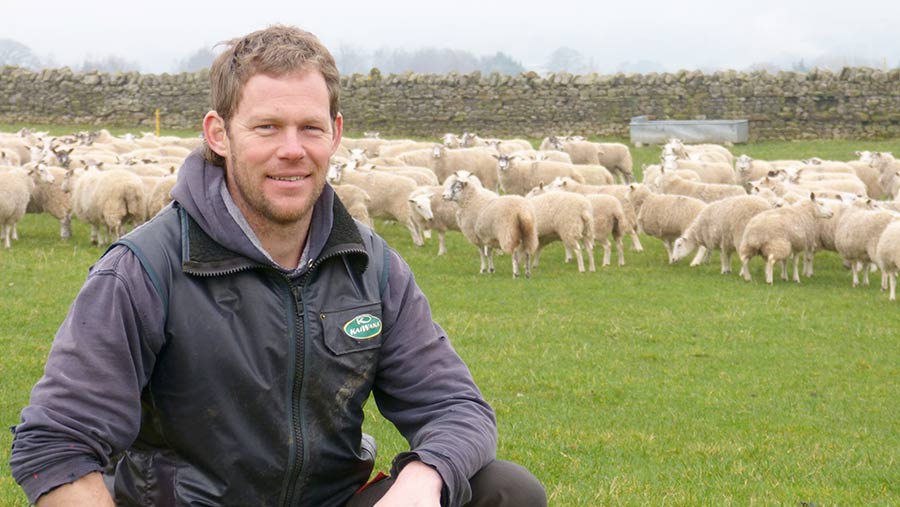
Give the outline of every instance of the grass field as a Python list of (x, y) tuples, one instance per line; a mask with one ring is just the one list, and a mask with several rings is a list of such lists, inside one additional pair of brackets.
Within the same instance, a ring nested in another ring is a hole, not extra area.
[[(752, 262), (753, 283), (720, 274), (717, 259), (705, 266), (667, 265), (661, 242), (644, 236), (642, 254), (626, 249), (627, 265), (579, 275), (573, 264), (564, 264), (560, 245), (548, 246), (531, 280), (512, 280), (508, 256), (499, 258), (497, 274), (479, 276), (477, 252), (457, 234), (448, 236), (449, 256), (436, 258), (436, 241), (415, 249), (404, 228), (378, 223), (378, 228), (406, 259), (431, 302), (435, 318), (445, 328), (499, 417), (499, 457), (524, 464), (545, 483), (552, 506), (642, 505), (784, 505), (799, 506), (900, 505), (900, 426), (896, 412), (900, 383), (900, 306), (878, 290), (878, 273), (872, 287), (850, 288), (850, 276), (836, 256), (827, 252), (816, 255), (816, 275), (800, 284), (778, 281), (771, 287), (762, 282), (762, 260)], [(86, 226), (73, 221), (74, 238), (65, 244), (58, 239), (58, 225), (51, 217), (29, 215), (19, 224), (20, 240), (0, 256), (0, 416), (5, 427), (14, 425), (43, 366), (53, 336), (92, 263), (103, 251), (88, 244)], [(816, 143), (767, 143), (733, 148), (760, 158), (824, 157), (850, 160), (854, 149), (900, 150), (897, 142), (869, 143), (832, 141)], [(370, 403), (365, 430), (379, 440), (378, 468), (387, 469), (391, 458), (407, 446)], [(27, 505), (8, 469), (10, 434), (2, 431), (0, 439), (0, 506)], [(654, 160), (658, 148), (635, 149), (636, 165)]]

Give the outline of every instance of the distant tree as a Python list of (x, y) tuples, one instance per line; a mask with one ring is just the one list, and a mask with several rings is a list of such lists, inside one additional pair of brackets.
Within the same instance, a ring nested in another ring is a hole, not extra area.
[(96, 60), (87, 59), (76, 70), (82, 72), (96, 71), (109, 73), (116, 72), (122, 72), (135, 71), (139, 70), (139, 66), (137, 62), (130, 61), (118, 56), (110, 55), (103, 58)]
[(748, 66), (746, 70), (751, 72), (754, 71), (765, 71), (771, 74), (775, 74), (782, 69), (776, 64), (772, 62), (757, 62)]
[(204, 47), (197, 50), (178, 64), (178, 72), (193, 72), (210, 67), (216, 56), (216, 53), (209, 48)]
[(345, 45), (341, 45), (334, 54), (336, 62), (341, 74), (348, 74), (359, 73), (363, 74), (368, 73), (372, 66), (372, 57), (356, 47)]
[(805, 63), (804, 59), (801, 57), (799, 61), (792, 64), (792, 70), (796, 72), (808, 72), (808, 68)]
[(489, 74), (495, 72), (502, 74), (512, 75), (516, 75), (525, 71), (524, 67), (520, 62), (515, 60), (511, 57), (501, 52), (499, 52), (494, 55), (489, 57), (481, 57), (478, 68), (482, 73)]
[(551, 54), (545, 66), (548, 71), (555, 72), (584, 73), (587, 69), (583, 55), (577, 50), (567, 47), (560, 47)]
[(10, 39), (0, 39), (0, 65), (10, 65), (23, 67), (32, 69), (36, 69), (40, 67), (40, 61), (29, 47), (17, 41)]

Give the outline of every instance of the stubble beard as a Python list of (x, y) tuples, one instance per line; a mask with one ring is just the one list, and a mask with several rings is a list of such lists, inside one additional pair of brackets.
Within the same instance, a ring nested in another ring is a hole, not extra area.
[[(229, 164), (233, 174), (236, 190), (240, 195), (242, 201), (257, 215), (278, 226), (289, 226), (297, 223), (310, 215), (315, 204), (324, 189), (324, 179), (315, 181), (315, 189), (301, 208), (280, 208), (267, 198), (261, 188), (254, 185), (245, 166), (239, 166), (237, 155), (232, 151)], [(313, 174), (308, 178), (314, 178)], [(245, 217), (250, 221), (250, 217)]]

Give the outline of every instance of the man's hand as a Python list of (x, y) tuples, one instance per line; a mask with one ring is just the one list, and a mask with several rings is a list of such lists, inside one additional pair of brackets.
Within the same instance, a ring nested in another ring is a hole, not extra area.
[(36, 507), (51, 507), (60, 506), (73, 507), (77, 506), (92, 507), (114, 507), (114, 503), (107, 489), (99, 472), (94, 472), (80, 478), (73, 483), (62, 485), (39, 497), (36, 503)]
[(419, 461), (414, 461), (409, 463), (400, 471), (391, 487), (374, 507), (439, 507), (443, 483), (441, 477), (435, 469)]

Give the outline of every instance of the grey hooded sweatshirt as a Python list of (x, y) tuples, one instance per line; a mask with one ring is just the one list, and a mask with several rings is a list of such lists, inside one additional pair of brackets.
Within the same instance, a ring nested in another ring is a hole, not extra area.
[(11, 460), (12, 474), (32, 502), (51, 489), (107, 467), (112, 459), (119, 459), (114, 487), (119, 505), (343, 505), (371, 473), (372, 461), (361, 442), (362, 407), (372, 392), (378, 407), (411, 444), (393, 461), (392, 474), (416, 458), (436, 468), (444, 482), (442, 504), (461, 505), (472, 496), (467, 479), (496, 456), (495, 417), (441, 328), (432, 319), (428, 303), (405, 262), (371, 230), (352, 221), (328, 185), (316, 204), (302, 263), (291, 271), (277, 266), (264, 251), (225, 190), (223, 169), (206, 162), (197, 150), (187, 158), (172, 194), (176, 202), (111, 248), (93, 267), (57, 334), (41, 378), (15, 429)]

